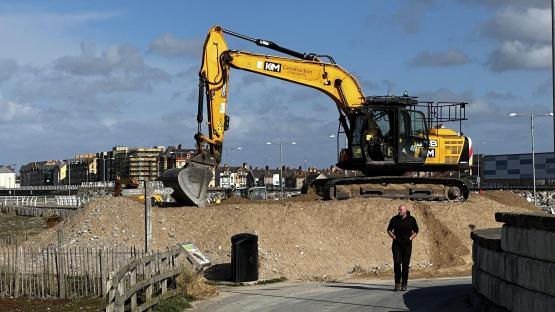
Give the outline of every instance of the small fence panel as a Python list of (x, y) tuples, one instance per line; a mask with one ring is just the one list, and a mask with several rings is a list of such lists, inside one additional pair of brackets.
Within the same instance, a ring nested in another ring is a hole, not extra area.
[(0, 196), (0, 206), (13, 206), (20, 207), (18, 206), (33, 207), (80, 207), (89, 202), (91, 198), (87, 196), (69, 195), (61, 195), (57, 196)]
[(178, 292), (176, 285), (176, 278), (181, 272), (184, 262), (183, 258), (178, 258), (181, 252), (177, 249), (160, 253), (152, 254), (132, 261), (115, 272), (111, 272), (106, 284), (107, 294), (106, 298), (107, 303), (105, 312), (141, 311), (145, 311), (162, 300), (175, 296)]
[(54, 247), (38, 248), (15, 246), (0, 247), (0, 296), (8, 296), (13, 297), (24, 296), (36, 298), (70, 298), (88, 296), (102, 296), (107, 292), (105, 287), (109, 272), (116, 270), (132, 260), (142, 257), (145, 253), (136, 249), (114, 250), (87, 248), (58, 248)]

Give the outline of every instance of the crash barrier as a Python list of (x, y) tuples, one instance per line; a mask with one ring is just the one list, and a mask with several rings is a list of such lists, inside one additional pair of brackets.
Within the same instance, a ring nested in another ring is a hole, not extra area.
[(184, 262), (177, 257), (182, 253), (178, 247), (165, 252), (147, 255), (143, 257), (130, 262), (115, 272), (111, 272), (106, 283), (106, 312), (121, 311), (145, 311), (162, 300), (172, 297), (180, 293), (176, 286), (176, 278), (181, 272)]
[(7, 191), (17, 192), (20, 191), (43, 191), (47, 190), (54, 191), (73, 190), (76, 190), (80, 187), (77, 185), (38, 185), (36, 186), (22, 186), (15, 188), (0, 188), (0, 190)]
[(555, 216), (543, 214), (496, 213), (495, 217), (497, 221), (505, 224), (499, 229), (474, 230), (471, 234), (473, 241), (473, 261), (472, 280), (473, 286), (472, 301), (475, 311), (555, 311)]
[(0, 206), (17, 206), (34, 207), (59, 207), (63, 206), (80, 207), (87, 203), (92, 199), (88, 196), (68, 195), (62, 195), (60, 196), (0, 196)]
[(73, 207), (69, 206), (65, 207), (44, 207), (22, 206), (4, 206), (0, 205), (0, 213), (14, 214), (19, 216), (36, 217), (43, 217), (58, 216), (64, 219), (79, 211), (80, 207)]
[(102, 182), (82, 182), (80, 185), (81, 188), (113, 188), (115, 184), (114, 183), (113, 181), (108, 181), (104, 182), (100, 181)]

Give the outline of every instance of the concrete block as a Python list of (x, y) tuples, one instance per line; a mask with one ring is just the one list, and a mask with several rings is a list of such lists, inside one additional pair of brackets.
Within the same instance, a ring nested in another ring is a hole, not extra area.
[(502, 251), (501, 246), (501, 228), (489, 228), (485, 229), (478, 229), (471, 232), (470, 235), (474, 242), (488, 249), (499, 251)]
[(529, 228), (555, 232), (555, 215), (551, 215), (546, 213), (519, 213), (497, 212), (495, 216), (496, 221), (505, 223), (506, 225), (518, 227)]
[(474, 242), (473, 247), (473, 261), (475, 266), (482, 271), (486, 272), (499, 278), (505, 280), (506, 278), (506, 253), (490, 250), (481, 246)]
[(500, 306), (511, 311), (518, 311), (553, 312), (555, 308), (555, 297), (529, 290), (507, 282), (500, 279), (480, 270), (476, 267), (473, 267), (473, 285), (477, 292), (496, 305)]
[[(505, 264), (506, 272), (504, 280), (522, 287), (531, 290), (553, 296), (555, 296), (555, 263), (530, 258), (512, 254), (505, 253)], [(483, 270), (489, 272), (494, 272), (487, 270)], [(499, 277), (497, 274), (493, 274)]]
[(479, 293), (474, 289), (473, 290), (470, 296), (470, 300), (471, 302), (473, 307), (473, 311), (478, 312), (509, 312), (509, 310), (495, 304), (487, 299)]
[(539, 293), (535, 292), (519, 287), (514, 287), (513, 306), (512, 311), (523, 311), (546, 312), (551, 312), (555, 311), (555, 297), (549, 296)]
[(555, 262), (555, 232), (526, 228), (503, 225), (501, 235), (501, 247), (504, 251), (531, 258), (533, 258), (550, 262)]

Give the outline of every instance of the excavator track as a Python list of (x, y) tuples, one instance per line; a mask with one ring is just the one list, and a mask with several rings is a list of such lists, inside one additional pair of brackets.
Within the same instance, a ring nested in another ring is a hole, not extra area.
[(469, 195), (469, 188), (464, 182), (458, 179), (444, 178), (408, 177), (402, 176), (379, 176), (375, 177), (349, 177), (314, 180), (311, 186), (319, 196), (326, 200), (338, 199), (339, 200), (358, 197), (371, 197), (401, 199), (436, 201), (464, 201), (468, 199)]

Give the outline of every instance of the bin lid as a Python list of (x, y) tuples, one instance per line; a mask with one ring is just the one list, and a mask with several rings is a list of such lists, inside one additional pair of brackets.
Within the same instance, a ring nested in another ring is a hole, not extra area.
[(231, 236), (231, 240), (232, 244), (236, 244), (241, 241), (255, 241), (255, 243), (258, 239), (258, 236), (250, 233), (242, 233)]

